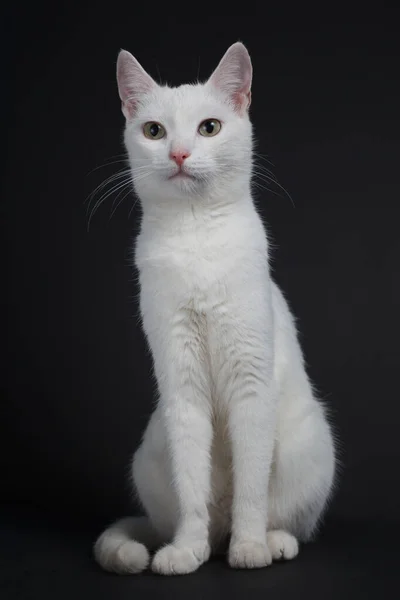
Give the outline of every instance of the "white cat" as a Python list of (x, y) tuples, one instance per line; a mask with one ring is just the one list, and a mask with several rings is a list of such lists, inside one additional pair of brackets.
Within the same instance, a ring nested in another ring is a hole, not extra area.
[(150, 567), (159, 574), (186, 574), (195, 570), (229, 541), (228, 560), (233, 568), (263, 568), (276, 559), (293, 559), (298, 553), (298, 541), (307, 541), (315, 531), (332, 489), (335, 469), (335, 453), (331, 430), (321, 403), (315, 399), (305, 368), (293, 318), (283, 295), (269, 274), (267, 235), (251, 198), (252, 129), (248, 113), (251, 97), (252, 65), (246, 48), (238, 42), (228, 50), (207, 83), (170, 88), (158, 86), (129, 52), (120, 51), (117, 70), (119, 92), (126, 121), (125, 138), (135, 187), (144, 211), (136, 248), (136, 262), (140, 275), (140, 304), (144, 330), (152, 353), (160, 398), (133, 461), (133, 483), (147, 516), (123, 519), (106, 530), (95, 543), (95, 558), (106, 570), (135, 574), (149, 566), (149, 551), (156, 551)]

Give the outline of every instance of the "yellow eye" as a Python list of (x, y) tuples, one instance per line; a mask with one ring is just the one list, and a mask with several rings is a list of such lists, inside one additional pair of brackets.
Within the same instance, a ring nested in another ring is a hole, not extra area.
[(221, 129), (221, 123), (219, 120), (215, 119), (207, 119), (201, 123), (198, 130), (201, 135), (207, 137), (211, 137), (217, 135)]
[(143, 127), (143, 132), (145, 136), (149, 139), (156, 140), (163, 138), (165, 136), (166, 132), (163, 126), (160, 124), (156, 122), (147, 122)]

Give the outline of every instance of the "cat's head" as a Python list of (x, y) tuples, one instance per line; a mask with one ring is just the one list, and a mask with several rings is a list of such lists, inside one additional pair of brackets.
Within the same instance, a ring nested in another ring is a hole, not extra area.
[(221, 193), (235, 183), (247, 184), (250, 178), (252, 142), (252, 130), (248, 114), (251, 97), (252, 67), (249, 55), (242, 43), (235, 43), (228, 50), (207, 82), (203, 84), (184, 85), (174, 88), (158, 85), (129, 52), (122, 50), (119, 55), (117, 66), (117, 78), (123, 113), (126, 119), (125, 142), (129, 156), (135, 188), (142, 201), (154, 200), (162, 202), (171, 198), (207, 197)]

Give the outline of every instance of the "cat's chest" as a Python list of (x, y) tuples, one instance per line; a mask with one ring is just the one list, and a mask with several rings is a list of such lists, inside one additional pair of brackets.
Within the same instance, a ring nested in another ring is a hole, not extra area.
[(191, 235), (184, 234), (177, 237), (166, 237), (155, 244), (144, 253), (138, 263), (140, 271), (144, 273), (148, 272), (158, 279), (159, 285), (172, 284), (181, 288), (204, 288), (218, 280), (227, 278), (240, 254), (240, 248), (234, 246), (223, 239), (214, 238), (201, 231)]
[(138, 241), (136, 256), (136, 263), (140, 272), (141, 285), (147, 295), (152, 293), (167, 300), (172, 299), (180, 303), (185, 300), (190, 301), (214, 297), (229, 284), (245, 261), (245, 256), (248, 252), (240, 235), (230, 235), (227, 231), (219, 232), (192, 228), (188, 231), (182, 231), (177, 235), (164, 235), (150, 241), (143, 239)]
[(260, 277), (260, 273), (264, 273), (267, 262), (267, 249), (265, 233), (255, 213), (251, 213), (248, 218), (235, 214), (225, 219), (215, 220), (211, 223), (198, 219), (187, 226), (173, 232), (167, 228), (158, 231), (144, 228), (137, 240), (135, 259), (140, 275), (142, 304), (157, 303), (159, 308), (163, 303), (172, 308), (188, 304), (200, 311), (206, 312), (214, 306)]

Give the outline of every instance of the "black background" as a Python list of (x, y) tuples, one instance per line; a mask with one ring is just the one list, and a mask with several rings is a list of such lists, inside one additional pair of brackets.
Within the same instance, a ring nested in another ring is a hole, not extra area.
[(399, 317), (400, 289), (398, 273), (399, 247), (398, 223), (400, 138), (399, 39), (395, 18), (369, 15), (295, 15), (285, 6), (278, 16), (267, 7), (229, 14), (191, 6), (167, 18), (155, 9), (147, 14), (133, 3), (97, 4), (83, 1), (78, 6), (36, 3), (16, 8), (5, 20), (3, 88), (6, 156), (2, 164), (3, 282), (3, 336), (1, 491), (4, 502), (26, 504), (74, 518), (101, 522), (134, 510), (127, 478), (130, 457), (137, 445), (154, 402), (154, 384), (150, 375), (151, 363), (137, 319), (137, 286), (129, 258), (141, 214), (131, 194), (109, 219), (115, 193), (97, 211), (88, 230), (85, 199), (96, 186), (123, 166), (119, 162), (91, 171), (122, 153), (123, 118), (114, 77), (118, 49), (129, 49), (155, 78), (174, 85), (209, 75), (229, 45), (239, 39), (250, 49), (254, 70), (252, 114), (259, 150), (271, 158), (278, 181), (291, 193), (295, 208), (286, 196), (257, 190), (257, 202), (274, 244), (273, 274), (284, 290), (296, 315), (310, 373), (322, 397), (328, 400), (341, 445), (341, 482), (330, 511), (330, 519), (361, 520), (399, 519)]

